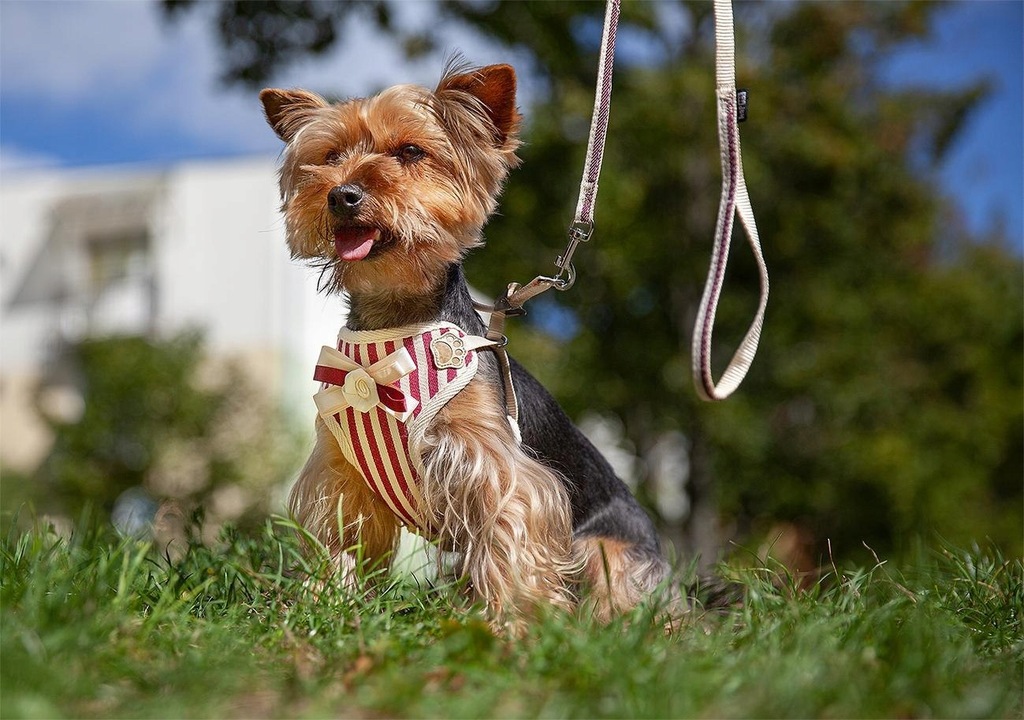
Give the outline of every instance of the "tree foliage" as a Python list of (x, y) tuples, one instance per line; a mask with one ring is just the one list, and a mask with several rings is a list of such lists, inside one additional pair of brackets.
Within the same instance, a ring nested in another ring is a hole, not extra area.
[(136, 336), (85, 340), (71, 348), (69, 358), (82, 393), (82, 416), (72, 419), (47, 418), (56, 439), (35, 480), (63, 505), (56, 509), (77, 514), (86, 504), (109, 511), (127, 490), (144, 491), (154, 504), (170, 500), (181, 514), (203, 505), (216, 520), (247, 521), (262, 518), (272, 505), (272, 489), (284, 480), (296, 460), (296, 433), (284, 431), (269, 398), (263, 398), (239, 367), (217, 367), (205, 362), (199, 334), (187, 333), (160, 341)]
[(182, 13), (198, 7), (211, 11), (214, 25), (224, 51), (222, 80), (228, 83), (243, 83), (253, 86), (263, 83), (278, 66), (294, 62), (310, 55), (322, 55), (334, 45), (345, 22), (351, 14), (364, 13), (384, 29), (391, 29), (389, 6), (382, 0), (366, 0), (362, 2), (327, 2), (315, 0), (263, 0), (259, 2), (232, 0), (219, 3), (198, 3), (193, 0), (163, 0), (164, 15), (172, 21)]
[[(988, 537), (1015, 555), (1022, 553), (1022, 266), (1003, 238), (973, 238), (958, 220), (955, 202), (940, 192), (935, 171), (971, 111), (985, 97), (985, 83), (946, 90), (893, 90), (879, 80), (878, 66), (899, 43), (925, 35), (939, 6), (931, 3), (804, 3), (737, 7), (739, 83), (752, 91), (750, 119), (742, 128), (747, 179), (774, 284), (760, 353), (744, 387), (725, 404), (700, 404), (691, 388), (688, 367), (692, 326), (708, 262), (720, 183), (715, 127), (712, 19), (708, 3), (624, 3), (611, 122), (593, 240), (577, 254), (580, 280), (570, 293), (538, 299), (525, 321), (512, 329), (512, 351), (546, 383), (575, 417), (589, 411), (618, 416), (642, 461), (668, 432), (681, 431), (687, 438), (690, 517), (681, 527), (667, 527), (690, 551), (713, 552), (728, 536), (753, 544), (779, 521), (798, 526), (839, 555), (857, 552), (863, 542), (882, 553), (937, 534), (959, 543)], [(548, 91), (527, 113), (523, 164), (510, 180), (498, 216), (487, 228), (488, 246), (467, 263), (471, 281), (490, 292), (550, 270), (572, 213), (592, 102), (602, 7), (601, 3), (440, 3), (442, 13), (530, 56)], [(757, 277), (738, 237), (716, 331), (715, 355), (723, 364), (744, 331), (756, 303)], [(652, 465), (640, 462), (640, 494), (651, 500)]]

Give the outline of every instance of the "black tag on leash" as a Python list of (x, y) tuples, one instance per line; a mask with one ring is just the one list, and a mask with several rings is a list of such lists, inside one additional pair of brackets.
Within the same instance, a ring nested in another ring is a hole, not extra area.
[(748, 102), (748, 91), (745, 89), (737, 89), (736, 101), (737, 105), (737, 122), (745, 122), (747, 118)]

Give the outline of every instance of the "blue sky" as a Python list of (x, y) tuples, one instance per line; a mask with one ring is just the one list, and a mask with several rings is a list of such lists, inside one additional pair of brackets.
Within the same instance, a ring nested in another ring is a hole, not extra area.
[(969, 84), (981, 77), (991, 81), (991, 95), (968, 121), (964, 133), (952, 148), (940, 172), (942, 184), (961, 206), (971, 229), (981, 233), (1003, 223), (1014, 246), (1022, 250), (1022, 200), (1024, 196), (1024, 48), (1024, 3), (1020, 0), (970, 0), (951, 6), (938, 16), (931, 39), (902, 48), (885, 69), (885, 77), (894, 85), (922, 85), (933, 87)]
[[(278, 153), (278, 141), (264, 125), (254, 93), (217, 84), (217, 48), (203, 13), (192, 13), (173, 25), (163, 24), (156, 4), (137, 0), (0, 0), (0, 180), (37, 167), (136, 163), (159, 165), (186, 159)], [(944, 87), (989, 77), (994, 91), (973, 116), (939, 173), (945, 190), (961, 206), (970, 229), (981, 232), (1003, 225), (1016, 248), (1024, 246), (1022, 211), (1024, 164), (1022, 101), (1024, 54), (1024, 4), (1019, 0), (977, 0), (949, 6), (938, 15), (931, 39), (902, 48), (884, 70), (888, 82)], [(325, 58), (289, 68), (278, 84), (332, 88), (344, 76), (346, 94), (359, 94), (398, 80), (431, 84), (439, 73), (441, 60), (408, 65), (386, 41), (370, 32), (347, 34), (345, 45)], [(509, 53), (476, 37), (454, 32), (442, 43), (481, 63), (510, 59)], [(402, 6), (409, 23), (431, 10), (428, 2)]]

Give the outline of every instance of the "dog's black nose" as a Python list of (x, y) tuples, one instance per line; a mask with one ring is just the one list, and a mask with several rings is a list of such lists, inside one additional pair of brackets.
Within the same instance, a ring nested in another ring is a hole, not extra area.
[(361, 186), (354, 184), (345, 184), (333, 188), (329, 191), (327, 199), (329, 210), (334, 214), (341, 217), (350, 217), (358, 210), (365, 197), (365, 191)]

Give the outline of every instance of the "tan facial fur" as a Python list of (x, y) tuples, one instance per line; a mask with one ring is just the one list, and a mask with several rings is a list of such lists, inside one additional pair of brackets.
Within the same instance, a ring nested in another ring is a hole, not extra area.
[[(447, 265), (460, 260), (466, 251), (480, 243), (480, 231), (492, 211), (508, 170), (516, 164), (517, 131), (520, 118), (514, 105), (515, 77), (509, 66), (493, 66), (473, 72), (448, 71), (434, 91), (411, 85), (398, 85), (370, 98), (331, 103), (309, 92), (266, 89), (261, 94), (268, 121), (286, 144), (280, 178), (288, 242), (293, 256), (326, 265), (331, 288), (358, 294), (377, 292), (413, 294), (430, 290)], [(380, 230), (379, 252), (363, 260), (347, 263), (338, 257), (333, 238), (340, 221), (327, 210), (330, 189), (353, 184), (364, 188), (367, 196), (357, 215), (347, 222)]]

